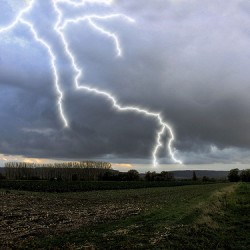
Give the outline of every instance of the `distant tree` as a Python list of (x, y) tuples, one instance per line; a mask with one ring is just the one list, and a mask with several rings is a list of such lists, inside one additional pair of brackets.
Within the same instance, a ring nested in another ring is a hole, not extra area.
[(6, 179), (6, 178), (1, 172), (0, 175), (0, 180)]
[(157, 173), (155, 171), (153, 172), (148, 171), (145, 176), (145, 180), (148, 181), (156, 181), (157, 179)]
[(57, 179), (57, 181), (63, 181), (62, 177), (60, 176), (58, 176)]
[(135, 181), (139, 180), (140, 176), (138, 171), (136, 170), (129, 170), (127, 173), (127, 180), (130, 181)]
[(145, 176), (145, 180), (148, 181), (152, 181), (152, 176), (150, 171), (146, 172)]
[(153, 172), (147, 171), (149, 172), (146, 172), (145, 176), (145, 180), (148, 181), (170, 181), (174, 179), (174, 174), (170, 172), (164, 171), (163, 171), (159, 174), (155, 173), (157, 172)]
[(238, 182), (240, 179), (239, 173), (239, 169), (237, 168), (235, 169), (231, 169), (229, 172), (228, 176), (228, 180), (231, 182)]
[(250, 169), (245, 169), (247, 170), (242, 170), (240, 174), (240, 177), (241, 181), (246, 182), (250, 182)]
[(209, 178), (207, 176), (203, 176), (202, 181), (205, 182), (209, 181)]
[(106, 171), (101, 177), (100, 175), (100, 180), (109, 181), (113, 180), (113, 175), (110, 171)]
[(193, 173), (192, 179), (193, 181), (197, 181), (197, 179), (196, 172), (194, 170)]
[(120, 181), (127, 181), (128, 180), (127, 175), (127, 173), (121, 172), (119, 172), (117, 176), (117, 179), (115, 180)]
[(156, 181), (157, 177), (157, 174), (154, 170), (151, 174), (152, 181)]
[(42, 179), (38, 176), (32, 176), (31, 175), (30, 180), (40, 180)]
[(169, 181), (174, 179), (174, 177), (173, 173), (168, 172), (166, 171), (162, 171), (160, 174), (162, 180), (165, 181)]
[(118, 171), (114, 171), (108, 170), (103, 173), (104, 174), (99, 175), (99, 180), (110, 181), (119, 181), (120, 179), (120, 175), (119, 177), (120, 173)]
[(80, 178), (78, 178), (78, 174), (73, 174), (72, 177), (72, 181), (76, 181)]
[(153, 181), (168, 181), (173, 180), (174, 176), (172, 173), (166, 171), (162, 171), (160, 174), (156, 174), (156, 172), (152, 178), (155, 180)]

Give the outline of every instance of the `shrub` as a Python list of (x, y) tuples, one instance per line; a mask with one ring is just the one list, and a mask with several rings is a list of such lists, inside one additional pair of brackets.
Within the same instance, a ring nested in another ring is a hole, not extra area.
[(239, 169), (237, 168), (235, 169), (231, 169), (229, 172), (228, 176), (228, 180), (231, 182), (238, 182), (240, 179), (239, 173)]
[(205, 182), (209, 181), (209, 178), (207, 176), (203, 176), (202, 181)]
[(240, 176), (241, 181), (246, 182), (250, 182), (250, 169), (245, 169), (247, 170), (242, 170)]
[(152, 172), (148, 171), (145, 176), (145, 180), (148, 181), (154, 181), (155, 180), (157, 175), (156, 172)]
[(29, 179), (32, 180), (40, 180), (42, 179), (38, 176), (33, 176)]
[(193, 181), (197, 181), (197, 179), (196, 172), (194, 170), (193, 173), (192, 179)]
[(129, 170), (126, 175), (127, 175), (127, 180), (130, 181), (138, 181), (140, 177), (139, 172), (136, 170)]
[(152, 172), (148, 171), (145, 176), (145, 180), (148, 181), (169, 181), (174, 180), (174, 174), (170, 172), (164, 171), (163, 171), (159, 174), (155, 173), (157, 172)]
[(0, 180), (6, 179), (6, 178), (1, 172), (0, 175)]

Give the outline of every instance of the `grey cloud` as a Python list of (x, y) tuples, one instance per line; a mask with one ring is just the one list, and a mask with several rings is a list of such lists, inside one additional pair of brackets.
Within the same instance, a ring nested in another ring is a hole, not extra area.
[[(73, 26), (67, 30), (67, 36), (79, 63), (84, 70), (83, 83), (111, 91), (124, 104), (144, 106), (154, 111), (161, 111), (166, 120), (173, 126), (177, 139), (175, 146), (178, 150), (178, 156), (188, 163), (205, 163), (239, 161), (248, 162), (247, 152), (250, 147), (250, 105), (248, 80), (250, 76), (249, 65), (249, 17), (246, 13), (247, 1), (236, 2), (220, 1), (167, 1), (163, 0), (153, 1), (134, 1), (117, 1), (115, 8), (98, 9), (99, 12), (113, 12), (117, 10), (130, 15), (137, 20), (135, 25), (118, 20), (100, 23), (105, 27), (119, 34), (124, 51), (124, 57), (119, 59), (115, 55), (115, 51), (111, 40), (95, 32), (85, 23)], [(34, 157), (78, 159), (85, 158), (111, 158), (122, 161), (149, 162), (158, 124), (151, 119), (129, 113), (118, 114), (105, 99), (85, 92), (77, 92), (72, 82), (72, 73), (67, 57), (62, 51), (62, 45), (56, 36), (48, 28), (48, 24), (53, 18), (53, 13), (48, 13), (46, 3), (41, 10), (38, 5), (35, 15), (36, 25), (52, 43), (59, 58), (58, 65), (61, 71), (61, 85), (65, 91), (64, 102), (65, 111), (71, 123), (71, 129), (62, 129), (57, 109), (56, 96), (46, 51), (34, 42), (26, 29), (20, 28), (5, 37), (5, 42), (1, 42), (0, 81), (1, 104), (0, 113), (0, 153), (16, 154)], [(169, 163), (164, 148), (159, 155), (163, 163)], [(6, 38), (15, 36), (20, 39), (19, 43)], [(216, 154), (211, 152), (211, 144), (217, 147)], [(96, 8), (92, 5), (89, 11), (93, 12)], [(48, 131), (43, 134), (37, 131)]]

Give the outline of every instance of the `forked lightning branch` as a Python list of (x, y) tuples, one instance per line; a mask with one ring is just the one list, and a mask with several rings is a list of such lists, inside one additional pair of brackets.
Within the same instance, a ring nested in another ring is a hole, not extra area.
[[(63, 43), (65, 52), (69, 59), (74, 70), (75, 74), (73, 81), (76, 89), (80, 91), (85, 91), (100, 96), (109, 100), (116, 111), (121, 112), (131, 112), (143, 115), (151, 118), (157, 121), (160, 128), (156, 135), (154, 147), (152, 151), (153, 163), (154, 167), (158, 165), (158, 160), (157, 156), (161, 147), (164, 134), (168, 131), (169, 139), (166, 147), (173, 162), (180, 164), (182, 163), (175, 155), (175, 149), (173, 148), (173, 144), (175, 137), (172, 129), (168, 123), (163, 119), (160, 113), (153, 112), (141, 107), (135, 106), (126, 106), (120, 105), (116, 97), (109, 92), (80, 83), (80, 79), (82, 75), (82, 68), (77, 64), (75, 56), (72, 51), (67, 40), (64, 31), (72, 24), (77, 24), (81, 22), (86, 22), (95, 30), (101, 34), (110, 38), (114, 45), (118, 57), (122, 56), (123, 51), (118, 36), (114, 33), (102, 27), (99, 23), (103, 20), (120, 18), (128, 22), (132, 23), (136, 22), (131, 18), (122, 14), (98, 15), (93, 14), (80, 16), (68, 19), (63, 19), (63, 12), (60, 7), (61, 3), (67, 4), (73, 7), (83, 7), (89, 3), (108, 5), (112, 5), (113, 0), (51, 0), (54, 10), (57, 15), (55, 24), (54, 25), (54, 31), (60, 38)], [(40, 37), (32, 22), (25, 19), (25, 15), (31, 12), (37, 0), (26, 0), (27, 5), (17, 14), (13, 22), (4, 27), (0, 28), (0, 33), (9, 31), (21, 24), (27, 26), (32, 34), (35, 40), (46, 48), (50, 57), (52, 72), (53, 70), (55, 88), (58, 94), (58, 111), (65, 127), (69, 127), (69, 123), (63, 107), (64, 92), (60, 84), (58, 68), (56, 64), (56, 56), (50, 43)]]

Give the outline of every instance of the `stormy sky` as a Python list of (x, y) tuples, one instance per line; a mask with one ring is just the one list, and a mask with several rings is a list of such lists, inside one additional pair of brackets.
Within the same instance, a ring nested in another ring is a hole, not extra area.
[[(124, 105), (135, 105), (159, 112), (172, 127), (176, 136), (175, 147), (177, 156), (186, 164), (250, 164), (250, 49), (250, 3), (246, 0), (116, 0), (112, 6), (105, 6), (98, 4), (88, 4), (83, 8), (73, 9), (66, 5), (61, 5), (65, 17), (93, 14), (123, 13), (135, 19), (136, 23), (128, 23), (122, 19), (116, 19), (97, 22), (104, 28), (118, 35), (124, 52), (122, 58), (117, 58), (112, 40), (94, 30), (85, 22), (72, 25), (65, 32), (71, 48), (84, 72), (81, 83), (109, 91)], [(57, 57), (57, 64), (60, 74), (60, 84), (64, 92), (63, 106), (71, 127), (65, 130), (58, 112), (57, 98), (49, 56), (45, 48), (35, 41), (27, 27), (20, 25), (11, 31), (0, 34), (0, 153), (2, 160), (7, 157), (39, 158), (67, 160), (77, 160), (92, 159), (131, 164), (150, 164), (157, 131), (159, 127), (155, 120), (139, 114), (117, 112), (106, 98), (74, 89), (72, 68), (65, 53), (60, 39), (53, 29), (56, 19), (50, 0), (39, 1), (26, 19), (32, 21), (39, 34), (50, 43)], [(0, 26), (4, 26), (13, 21), (14, 17), (25, 5), (25, 1), (3, 0), (0, 3)], [(160, 163), (165, 165), (173, 163), (164, 147), (158, 155)], [(167, 133), (162, 143), (167, 143), (169, 137)]]

